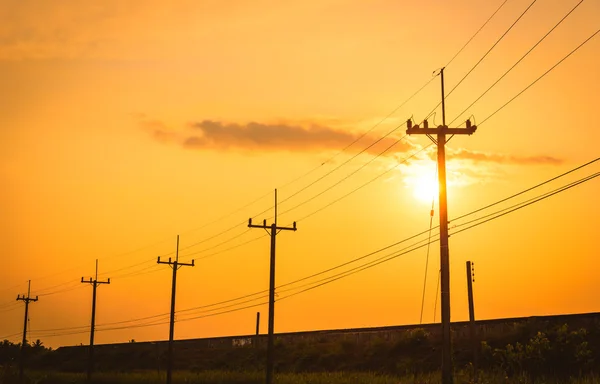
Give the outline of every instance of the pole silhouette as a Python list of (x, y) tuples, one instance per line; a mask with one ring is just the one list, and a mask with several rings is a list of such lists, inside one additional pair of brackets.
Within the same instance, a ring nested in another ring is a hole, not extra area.
[(296, 222), (293, 222), (293, 227), (285, 227), (277, 226), (277, 191), (275, 188), (275, 208), (274, 223), (267, 227), (266, 220), (264, 219), (262, 225), (252, 224), (252, 218), (249, 218), (248, 227), (253, 228), (260, 228), (264, 229), (269, 233), (271, 238), (270, 261), (270, 273), (269, 296), (268, 330), (267, 351), (266, 378), (266, 384), (272, 384), (274, 361), (274, 314), (275, 292), (275, 263), (276, 241), (276, 236), (278, 232), (283, 230), (296, 231)]
[(260, 332), (260, 312), (257, 312), (256, 315), (256, 333), (255, 342), (255, 346), (258, 347), (259, 336)]
[(177, 270), (183, 266), (194, 266), (194, 260), (190, 263), (183, 263), (178, 261), (179, 241), (179, 235), (177, 236), (176, 255), (175, 261), (172, 261), (170, 257), (168, 261), (161, 261), (159, 256), (157, 260), (157, 264), (167, 264), (173, 269), (172, 280), (171, 309), (170, 314), (170, 324), (169, 337), (168, 350), (167, 373), (167, 378), (166, 383), (171, 384), (172, 380), (173, 356), (174, 325), (175, 319), (175, 310), (176, 288)]
[(38, 301), (38, 295), (34, 298), (30, 297), (30, 293), (31, 279), (28, 282), (28, 289), (27, 296), (23, 295), (24, 296), (18, 295), (16, 301), (24, 301), (25, 305), (24, 323), (22, 340), (20, 352), (19, 367), (19, 382), (22, 383), (24, 382), (24, 368), (27, 340), (28, 309), (30, 302), (34, 302)]
[(445, 146), (447, 142), (446, 135), (470, 135), (474, 133), (477, 127), (471, 124), (470, 120), (466, 120), (466, 128), (450, 128), (446, 125), (445, 106), (444, 75), (444, 67), (440, 72), (441, 79), (442, 113), (442, 124), (436, 128), (429, 128), (427, 119), (423, 121), (423, 128), (412, 124), (412, 120), (407, 120), (407, 134), (423, 134), (428, 136), (437, 146), (438, 180), (439, 187), (440, 251), (441, 285), (441, 313), (443, 346), (442, 347), (442, 384), (453, 384), (452, 355), (450, 321), (450, 279), (449, 262), (448, 219), (447, 202)]
[(82, 276), (81, 283), (91, 284), (93, 288), (92, 303), (91, 325), (90, 334), (89, 355), (88, 359), (87, 376), (87, 380), (91, 382), (91, 377), (93, 372), (94, 366), (94, 342), (95, 328), (96, 306), (97, 287), (101, 284), (110, 284), (110, 278), (107, 279), (107, 281), (98, 281), (98, 261), (96, 258), (96, 264), (95, 277), (93, 280), (90, 276), (89, 280), (85, 280)]
[(474, 302), (473, 295), (474, 271), (473, 263), (470, 261), (466, 261), (467, 283), (468, 293), (469, 315), (469, 319), (470, 335), (472, 344), (473, 352), (473, 365), (476, 371), (478, 364), (478, 347), (476, 327), (475, 323)]

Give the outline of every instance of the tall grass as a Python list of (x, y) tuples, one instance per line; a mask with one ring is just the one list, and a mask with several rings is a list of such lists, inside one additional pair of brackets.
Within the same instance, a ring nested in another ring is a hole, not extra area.
[[(274, 384), (436, 384), (440, 383), (440, 374), (413, 375), (400, 377), (371, 373), (349, 372), (332, 372), (330, 373), (303, 373), (295, 374), (291, 373), (275, 374)], [(173, 376), (173, 384), (262, 384), (264, 380), (264, 372), (205, 371), (196, 373), (188, 372), (175, 372)], [(539, 383), (556, 384), (600, 384), (600, 377), (593, 375), (562, 380), (548, 378), (533, 380), (527, 376), (520, 375), (509, 378), (501, 374), (482, 373), (476, 381), (466, 372), (459, 372), (455, 377), (455, 384), (535, 384)], [(163, 384), (165, 380), (164, 373), (159, 375), (155, 372), (143, 372), (115, 373), (95, 373), (92, 383), (99, 384)], [(83, 384), (87, 382), (83, 374), (46, 372), (29, 373), (27, 382), (33, 384)], [(0, 380), (1, 384), (12, 384), (12, 381)]]

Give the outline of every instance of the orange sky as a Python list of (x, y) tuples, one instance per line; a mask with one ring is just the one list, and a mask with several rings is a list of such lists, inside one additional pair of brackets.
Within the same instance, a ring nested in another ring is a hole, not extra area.
[[(183, 260), (197, 258), (196, 267), (182, 269), (178, 279), (177, 309), (181, 310), (239, 297), (268, 288), (268, 237), (222, 252), (262, 235), (261, 230), (248, 231), (242, 222), (272, 206), (272, 190), (277, 187), (282, 201), (337, 167), (411, 116), (419, 122), (440, 101), (439, 77), (363, 139), (332, 160), (327, 160), (387, 115), (430, 79), (433, 71), (445, 65), (502, 2), (469, 0), (416, 2), (336, 0), (286, 2), (278, 1), (105, 1), (100, 4), (60, 1), (41, 3), (3, 0), (0, 9), (1, 136), (0, 141), (1, 218), (0, 243), (4, 262), (0, 274), (0, 337), (21, 332), (23, 305), (14, 301), (32, 279), (32, 293), (41, 297), (30, 309), (31, 336), (53, 346), (88, 342), (91, 288), (78, 282), (93, 273), (96, 258), (112, 284), (99, 287), (97, 325), (163, 314), (169, 310), (170, 270), (153, 260), (174, 251), (176, 234), (181, 234), (181, 248), (207, 240), (180, 253)], [(598, 250), (595, 241), (598, 223), (597, 179), (450, 239), (452, 320), (468, 318), (464, 262), (476, 262), (475, 300), (477, 318), (600, 311)], [(453, 218), (521, 190), (597, 157), (600, 132), (593, 124), (599, 102), (600, 39), (598, 35), (530, 89), (480, 127), (473, 136), (455, 137), (449, 145), (449, 218)], [(284, 211), (315, 196), (363, 165), (405, 132), (404, 125), (385, 140), (280, 205), (280, 225), (299, 219), (297, 233), (283, 232), (277, 239), (277, 282), (283, 284), (348, 261), (429, 228), (430, 199), (415, 195), (435, 178), (435, 164), (423, 153), (312, 217), (300, 219), (366, 183), (429, 142), (423, 136), (409, 138), (335, 187), (285, 215)], [(279, 302), (276, 313), (276, 331), (287, 331), (418, 323), (427, 250), (423, 248), (368, 270)], [(587, 0), (519, 65), (453, 125), (473, 114), (479, 123), (600, 28), (600, 3)], [(447, 121), (452, 121), (579, 1), (539, 0), (447, 100)], [(449, 92), (531, 2), (510, 0), (446, 70), (446, 88)], [(221, 315), (177, 323), (176, 338), (184, 338), (253, 333), (256, 310), (264, 313), (262, 330), (266, 332), (266, 305)], [(168, 325), (97, 332), (97, 343), (168, 338)], [(431, 247), (424, 321), (432, 322), (439, 252), (437, 242)], [(593, 173), (600, 169), (597, 163), (517, 200), (524, 200)], [(285, 185), (317, 167), (316, 171), (291, 184)], [(178, 319), (203, 315), (179, 313)], [(266, 197), (238, 211), (258, 196)], [(442, 122), (439, 108), (434, 123)], [(270, 218), (271, 211), (255, 219)]]

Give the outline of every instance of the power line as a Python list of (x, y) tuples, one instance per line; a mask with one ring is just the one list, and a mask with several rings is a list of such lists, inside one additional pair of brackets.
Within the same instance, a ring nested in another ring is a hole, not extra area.
[(398, 130), (402, 126), (397, 126), (378, 139), (336, 167), (320, 177), (302, 188), (281, 201), (281, 203), (284, 203), (315, 184), (347, 164), (363, 153), (377, 144)]
[[(453, 222), (491, 207), (523, 194), (564, 176), (590, 165), (599, 160), (600, 158), (597, 158), (593, 160), (581, 165), (561, 174), (527, 189), (518, 193), (512, 195), (499, 201), (485, 206), (471, 212), (452, 219)], [(278, 286), (277, 288), (279, 288), (317, 276), (367, 257), (378, 252), (376, 252), (366, 255), (357, 259), (340, 265), (298, 280)], [(230, 302), (250, 297), (266, 292), (267, 291), (261, 291), (252, 294), (243, 296), (235, 299), (227, 300), (224, 302)], [(141, 319), (135, 319), (113, 323), (107, 323), (101, 324), (98, 326), (104, 326), (112, 324), (128, 323), (146, 319), (148, 318), (143, 318)], [(190, 308), (189, 310), (200, 308), (208, 307), (221, 304), (221, 302), (205, 306)], [(377, 177), (378, 178), (398, 166), (396, 165)], [(353, 191), (353, 192), (363, 187), (376, 179), (373, 179)], [(410, 239), (428, 232), (427, 230), (409, 238)], [(262, 235), (256, 238), (249, 241), (254, 241), (267, 235)], [(150, 318), (164, 316), (167, 314), (151, 316)], [(229, 248), (231, 249), (236, 248), (244, 244), (242, 244)], [(341, 199), (339, 199), (327, 205), (331, 205)], [(311, 215), (323, 209), (324, 207), (312, 213)], [(406, 158), (403, 161), (398, 163), (398, 165), (407, 160)], [(386, 247), (381, 249), (384, 250), (390, 247)], [(180, 312), (184, 312), (188, 310), (177, 311)], [(209, 258), (210, 255), (204, 256)], [(230, 249), (224, 250), (222, 251), (224, 252)], [(397, 245), (396, 243), (391, 246)], [(423, 151), (426, 147), (422, 149)]]
[[(276, 287), (278, 289), (298, 283), (340, 268), (350, 264), (354, 263), (403, 243), (409, 241), (429, 232), (431, 230), (426, 230), (400, 241), (379, 249), (375, 251), (354, 259), (311, 275), (280, 285)], [(448, 222), (454, 222), (458, 220), (494, 206), (500, 203), (516, 197), (546, 184), (559, 178), (581, 169), (592, 164), (600, 158), (587, 162), (570, 170), (527, 189), (491, 204), (485, 206), (453, 219)], [(178, 313), (195, 310), (232, 302), (263, 294), (268, 291), (264, 290), (236, 298), (198, 307), (194, 307), (189, 309), (177, 311)], [(439, 226), (434, 227), (436, 230)]]
[[(463, 77), (448, 93), (445, 97), (449, 97), (460, 84), (465, 80), (490, 53), (520, 20), (536, 2), (538, 0), (533, 0), (525, 10), (521, 14), (490, 48)], [(439, 102), (428, 115), (427, 115), (425, 119), (432, 115), (435, 110), (443, 103)]]
[[(333, 277), (326, 278), (321, 280), (315, 285), (292, 294), (288, 295), (277, 300), (278, 301), (285, 299), (330, 283), (370, 268), (408, 253), (424, 247), (439, 240), (439, 237), (433, 240), (429, 240), (429, 238), (425, 244), (418, 245), (419, 242), (412, 246), (406, 247), (410, 249), (396, 252), (352, 269), (338, 274)], [(529, 202), (522, 206), (514, 209), (508, 212), (500, 213), (493, 217), (464, 229), (457, 231), (453, 231), (451, 235), (457, 234), (466, 230), (498, 218), (525, 207), (559, 193), (597, 177), (600, 173), (599, 173), (589, 176), (569, 185), (558, 189), (550, 195), (545, 194), (533, 201)], [(218, 315), (216, 314), (195, 317), (183, 320), (186, 321), (211, 316)], [(260, 303), (235, 310), (240, 310), (265, 304), (266, 303)], [(233, 310), (223, 312), (226, 313), (233, 312)]]
[(332, 185), (306, 200), (280, 213), (282, 215), (296, 209), (322, 195), (343, 182), (361, 170), (386, 153), (392, 148), (402, 141), (406, 136), (405, 134), (404, 136), (397, 140), (393, 142), (387, 147), (382, 151), (368, 161), (352, 172), (348, 174), (343, 178)]
[[(381, 156), (402, 140), (405, 136), (395, 141), (390, 145), (363, 165), (329, 187), (306, 200), (289, 209), (286, 210), (280, 214), (285, 214), (311, 201), (325, 193), (349, 178)], [(386, 171), (336, 200), (296, 221), (298, 222), (307, 218), (315, 214), (339, 201), (381, 177), (424, 150), (430, 146), (430, 145), (421, 149), (399, 162), (394, 166), (390, 168)], [(221, 243), (215, 246), (195, 252), (186, 254), (186, 257), (199, 254), (211, 249), (213, 249), (228, 242), (229, 240)], [(252, 239), (241, 245), (235, 246), (223, 251), (224, 252), (231, 249), (236, 248), (264, 237), (264, 234), (262, 236)], [(212, 254), (197, 259), (207, 258), (216, 254)], [(240, 234), (230, 239), (232, 240), (242, 235)], [(247, 231), (241, 233), (245, 234)]]
[(445, 97), (449, 97), (453, 92), (476, 68), (487, 56), (503, 39), (512, 29), (529, 10), (536, 2), (538, 0), (533, 0), (530, 4), (519, 16), (511, 25), (500, 37), (492, 46), (466, 74), (449, 92)]
[(574, 172), (592, 164), (600, 160), (600, 157), (599, 157), (592, 160), (558, 175), (535, 185), (531, 187), (517, 193), (511, 195), (496, 202), (492, 203), (463, 215), (457, 217), (448, 222), (450, 223), (463, 218), (474, 214), (499, 204), (516, 197), (547, 184), (558, 179)]
[[(314, 286), (278, 299), (278, 301), (319, 287), (366, 269), (370, 268), (405, 254), (421, 248), (439, 240), (437, 238), (432, 240), (428, 240), (423, 244), (419, 244), (426, 240), (422, 240), (400, 251), (394, 252), (391, 254), (341, 273), (332, 278), (327, 278), (320, 280), (318, 284)], [(493, 217), (490, 217), (468, 227), (457, 231), (452, 231), (451, 236), (496, 219), (550, 197), (591, 180), (600, 175), (600, 172), (597, 173), (590, 175), (556, 189), (549, 193), (545, 193), (527, 201), (509, 211), (501, 210), (496, 212)], [(177, 321), (187, 321), (231, 312), (266, 304), (266, 302), (213, 314), (199, 316), (183, 319)], [(134, 328), (166, 324), (166, 322), (160, 323), (150, 323), (138, 325), (100, 329), (97, 331), (103, 331)], [(388, 249), (392, 246), (400, 243), (406, 241), (406, 239), (402, 241), (381, 249), (381, 250)], [(278, 287), (289, 285), (292, 283), (288, 283)], [(74, 332), (69, 334), (83, 333), (81, 332)], [(429, 231), (424, 231), (419, 234), (427, 233)], [(40, 330), (35, 333), (42, 332), (45, 330)], [(244, 296), (249, 297), (256, 294)], [(296, 281), (306, 280), (305, 278)], [(319, 274), (315, 274), (311, 276), (316, 276)], [(379, 252), (377, 251), (371, 254)]]
[[(229, 251), (238, 248), (265, 237), (269, 235), (263, 234), (249, 240), (243, 243), (238, 244), (234, 246), (224, 249), (220, 251), (199, 257), (196, 259), (200, 260), (215, 256)], [(199, 253), (198, 251), (197, 253), (193, 253), (185, 255), (186, 257)]]
[[(426, 290), (427, 280), (427, 275), (429, 262), (430, 246), (427, 246), (426, 257), (425, 269), (423, 286), (422, 301), (420, 315), (420, 324), (422, 324), (424, 306)], [(430, 214), (430, 218), (429, 231), (428, 235), (429, 241), (431, 241), (432, 223), (433, 225), (434, 210), (435, 196), (433, 196), (432, 199)], [(437, 178), (437, 166), (436, 171), (435, 178)]]
[(18, 332), (8, 335), (0, 337), (0, 340), (6, 340), (20, 335), (21, 333), (22, 332)]
[[(382, 119), (344, 148), (317, 167), (295, 179), (283, 185), (282, 187), (288, 186), (313, 172), (345, 151), (380, 125), (421, 92), (434, 78), (430, 79), (416, 91)], [(267, 196), (268, 194), (260, 197), (228, 214), (206, 224), (189, 232), (204, 228), (236, 213), (254, 204)], [(242, 222), (206, 239), (204, 239), (189, 246), (182, 248), (182, 251), (210, 240), (230, 231), (245, 223)], [(162, 243), (167, 242), (164, 240), (148, 246), (143, 247), (136, 250), (109, 257), (112, 258), (137, 252)], [(364, 150), (352, 157), (354, 158), (384, 138), (381, 139), (372, 144)], [(270, 207), (257, 215), (261, 215), (271, 209)], [(229, 239), (232, 240), (242, 235), (241, 234)], [(41, 278), (46, 278), (57, 274), (52, 274)], [(172, 255), (173, 251), (169, 253), (162, 256)], [(116, 271), (108, 271), (105, 273), (112, 273)], [(69, 271), (57, 273), (59, 274), (63, 274)], [(126, 269), (130, 267), (126, 267), (118, 270)], [(307, 185), (303, 190), (309, 187)], [(316, 181), (310, 184), (313, 185)]]
[(507, 2), (509, 0), (504, 0), (501, 4), (494, 12), (478, 30), (471, 37), (450, 60), (444, 67), (448, 67), (454, 60), (468, 45), (479, 33), (491, 20), (500, 10)]
[[(347, 150), (388, 119), (402, 107), (415, 97), (428, 85), (434, 80), (431, 78), (416, 91), (387, 115), (337, 153), (330, 157), (318, 166), (312, 169), (306, 173), (280, 187), (282, 188), (292, 184), (319, 169), (325, 164), (329, 162)], [(315, 184), (319, 181), (331, 174), (366, 151), (394, 132), (397, 128), (368, 146), (334, 169), (281, 201), (283, 203)], [(208, 241), (239, 227), (245, 223), (244, 221), (230, 227), (215, 235), (192, 244), (181, 249), (183, 251)], [(271, 210), (272, 206), (251, 217), (255, 218)], [(206, 249), (198, 252), (187, 254), (187, 256), (204, 252)], [(233, 213), (238, 212), (252, 204), (248, 204), (241, 209), (237, 210)], [(232, 240), (244, 234), (243, 233), (228, 239)], [(260, 199), (265, 198), (269, 194), (265, 194)], [(221, 221), (219, 219), (212, 222)], [(228, 213), (227, 217), (232, 215)]]
[(486, 90), (478, 97), (466, 108), (462, 112), (457, 115), (455, 119), (450, 122), (451, 124), (457, 120), (461, 116), (484, 96), (510, 72), (544, 40), (567, 18), (581, 5), (584, 0), (581, 0), (565, 15), (539, 40), (515, 63), (503, 74)]
[[(296, 182), (312, 173), (344, 152), (363, 138), (395, 113), (402, 107), (415, 97), (428, 85), (435, 79), (431, 78), (387, 115), (338, 152), (326, 160), (318, 166), (285, 184), (279, 187), (283, 188)], [(270, 192), (261, 196), (241, 207), (219, 218), (187, 232), (186, 233), (192, 232), (206, 227), (233, 215), (267, 197)], [(450, 60), (447, 64), (447, 66), (454, 60), (475, 37), (489, 22), (504, 5), (508, 1), (505, 0), (500, 6), (477, 31)], [(120, 257), (138, 252), (164, 243), (169, 240), (166, 239), (161, 241), (129, 251), (105, 258), (106, 259)], [(39, 280), (53, 276), (69, 272), (75, 269), (75, 268), (36, 279)], [(223, 232), (224, 233), (237, 227), (236, 225)], [(188, 246), (181, 249), (182, 251), (192, 247)], [(14, 289), (10, 287), (2, 290)], [(115, 271), (108, 271), (105, 273), (111, 273)], [(163, 255), (168, 256), (173, 252)], [(261, 214), (266, 212), (264, 210)], [(210, 238), (218, 236), (216, 235)]]
[(338, 202), (361, 189), (367, 185), (371, 183), (397, 168), (397, 167), (411, 159), (431, 146), (431, 143), (426, 146), (422, 148), (410, 155), (399, 161), (394, 165), (365, 183), (354, 189), (337, 199), (316, 210), (309, 214), (304, 216), (296, 221), (299, 222), (308, 218), (316, 214)]
[(503, 105), (482, 121), (479, 125), (480, 126), (513, 101), (532, 86), (549, 73), (564, 61), (593, 38), (600, 32), (600, 29), (591, 35), (584, 41), (554, 65), (517, 94)]
[(600, 176), (600, 172), (596, 173), (557, 189), (549, 193), (544, 194), (523, 204), (511, 209), (507, 210), (501, 210), (504, 211), (492, 217), (483, 220), (477, 223), (457, 231), (452, 232), (451, 236), (452, 235), (462, 232), (493, 220), (526, 207), (530, 205), (548, 198), (566, 190), (567, 190), (591, 180), (599, 176)]

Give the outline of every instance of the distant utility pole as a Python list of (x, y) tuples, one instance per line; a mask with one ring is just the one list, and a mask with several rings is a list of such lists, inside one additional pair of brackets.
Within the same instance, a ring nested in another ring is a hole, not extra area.
[(90, 337), (89, 354), (87, 374), (87, 380), (91, 382), (91, 378), (94, 367), (94, 344), (95, 324), (96, 302), (97, 289), (98, 285), (103, 284), (110, 284), (110, 278), (107, 279), (107, 281), (98, 281), (98, 261), (96, 258), (96, 263), (95, 278), (92, 280), (91, 276), (88, 280), (84, 280), (83, 276), (81, 279), (81, 283), (87, 283), (93, 285), (92, 307), (91, 324)]
[(475, 369), (477, 369), (478, 357), (478, 344), (476, 336), (475, 314), (474, 311), (473, 286), (474, 280), (474, 265), (471, 261), (467, 261), (466, 264), (467, 277), (468, 297), (469, 311), (470, 333), (473, 351), (473, 364)]
[(23, 384), (24, 376), (24, 369), (25, 351), (27, 340), (28, 311), (29, 303), (38, 301), (38, 295), (34, 298), (30, 297), (30, 291), (31, 279), (28, 282), (28, 291), (27, 296), (23, 295), (24, 296), (18, 295), (16, 301), (25, 301), (25, 313), (24, 320), (23, 335), (20, 353), (19, 368), (19, 382)]
[(183, 266), (194, 266), (194, 259), (191, 263), (183, 263), (178, 261), (179, 239), (179, 235), (177, 236), (176, 255), (175, 261), (171, 261), (170, 257), (168, 261), (161, 261), (159, 256), (157, 260), (157, 264), (167, 264), (173, 269), (172, 282), (171, 309), (170, 316), (170, 325), (168, 349), (167, 376), (167, 384), (171, 384), (172, 379), (173, 357), (174, 321), (175, 323), (175, 308), (176, 288), (177, 270)]
[(257, 312), (256, 315), (256, 333), (255, 342), (255, 346), (258, 346), (258, 343), (260, 331), (260, 312)]
[(277, 226), (277, 191), (275, 188), (275, 206), (274, 223), (269, 226), (266, 225), (266, 220), (264, 220), (262, 225), (256, 225), (252, 224), (252, 218), (249, 218), (248, 227), (253, 228), (260, 228), (264, 229), (271, 235), (270, 265), (269, 305), (268, 332), (267, 357), (266, 374), (266, 384), (271, 384), (272, 382), (274, 362), (274, 313), (275, 291), (275, 262), (276, 240), (276, 236), (279, 231), (285, 230), (296, 231), (296, 222), (293, 222), (293, 227), (285, 227)]
[(442, 355), (442, 384), (453, 384), (453, 374), (451, 350), (450, 311), (450, 282), (449, 259), (448, 230), (447, 195), (446, 188), (446, 172), (445, 155), (446, 135), (470, 135), (475, 132), (476, 126), (472, 126), (470, 120), (466, 120), (466, 128), (450, 128), (446, 127), (445, 110), (444, 69), (443, 67), (440, 72), (441, 77), (442, 109), (442, 124), (436, 128), (429, 128), (427, 120), (423, 121), (424, 128), (412, 124), (412, 120), (407, 120), (407, 134), (421, 134), (426, 135), (437, 145), (438, 151), (437, 156), (438, 166), (438, 170), (440, 221), (440, 256), (441, 278), (441, 313), (443, 342)]

